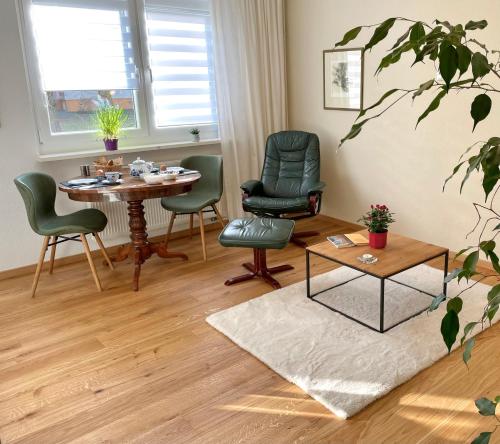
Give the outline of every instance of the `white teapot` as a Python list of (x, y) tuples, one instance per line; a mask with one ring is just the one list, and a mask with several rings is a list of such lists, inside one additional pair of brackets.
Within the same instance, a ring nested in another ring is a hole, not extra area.
[(143, 160), (139, 157), (137, 157), (137, 159), (130, 164), (129, 165), (130, 171), (130, 175), (135, 177), (139, 177), (142, 175), (140, 174), (145, 174), (149, 173), (153, 170), (154, 166), (153, 162), (148, 162)]

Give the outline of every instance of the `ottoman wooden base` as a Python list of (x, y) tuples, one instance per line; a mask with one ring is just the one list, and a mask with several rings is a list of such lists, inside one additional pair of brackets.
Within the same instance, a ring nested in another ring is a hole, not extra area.
[(266, 249), (256, 248), (253, 249), (254, 255), (254, 263), (244, 263), (243, 266), (250, 271), (250, 273), (228, 279), (225, 283), (227, 286), (252, 279), (256, 277), (263, 279), (267, 283), (271, 285), (272, 287), (277, 289), (281, 288), (280, 283), (271, 276), (273, 274), (293, 269), (293, 266), (287, 264), (269, 268), (267, 267), (266, 258)]

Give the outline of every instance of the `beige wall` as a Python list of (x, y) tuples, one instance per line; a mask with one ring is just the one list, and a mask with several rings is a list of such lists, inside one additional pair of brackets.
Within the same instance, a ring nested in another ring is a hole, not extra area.
[[(347, 133), (357, 113), (346, 111), (323, 110), (322, 97), (322, 51), (333, 47), (346, 31), (357, 25), (376, 23), (394, 15), (431, 21), (437, 18), (463, 24), (470, 19), (487, 19), (490, 24), (486, 30), (477, 32), (477, 37), (483, 40), (494, 49), (500, 46), (500, 2), (493, 0), (448, 0), (444, 1), (426, 0), (411, 2), (392, 0), (287, 0), (287, 58), (290, 128), (316, 132), (320, 137), (322, 161), (322, 179), (328, 183), (324, 196), (324, 214), (354, 222), (372, 203), (387, 203), (397, 214), (397, 221), (393, 229), (397, 232), (458, 249), (469, 243), (463, 238), (474, 223), (473, 199), (483, 200), (477, 180), (470, 182), (460, 197), (456, 182), (450, 184), (445, 193), (441, 192), (442, 185), (462, 151), (474, 141), (500, 134), (500, 96), (494, 106), (487, 123), (480, 123), (473, 136), (469, 109), (473, 94), (464, 93), (449, 98), (442, 108), (432, 114), (414, 131), (416, 119), (433, 97), (426, 94), (411, 107), (411, 100), (394, 108), (383, 118), (367, 124), (360, 136), (336, 151), (340, 138)], [(422, 65), (410, 72), (408, 68), (413, 61), (411, 54), (399, 66), (385, 71), (376, 79), (373, 75), (381, 57), (389, 47), (389, 43), (384, 43), (365, 56), (365, 105), (371, 105), (387, 90), (393, 87), (413, 87), (433, 77), (433, 65)], [(368, 41), (371, 32), (367, 32), (347, 47), (360, 46)], [(399, 26), (393, 30), (390, 46), (405, 30)]]

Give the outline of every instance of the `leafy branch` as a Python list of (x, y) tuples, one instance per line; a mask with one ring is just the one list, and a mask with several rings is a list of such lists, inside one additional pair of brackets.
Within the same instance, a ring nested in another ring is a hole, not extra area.
[[(489, 116), (493, 105), (492, 97), (497, 97), (500, 87), (495, 84), (500, 78), (500, 51), (488, 49), (485, 44), (470, 36), (470, 32), (485, 29), (488, 24), (486, 20), (468, 21), (465, 25), (436, 20), (432, 24), (402, 17), (393, 17), (373, 25), (359, 26), (348, 31), (335, 46), (343, 46), (357, 38), (363, 28), (375, 28), (364, 50), (370, 50), (386, 38), (396, 23), (410, 24), (381, 60), (375, 72), (376, 77), (384, 70), (399, 62), (405, 54), (414, 54), (413, 66), (419, 63), (432, 62), (433, 77), (413, 89), (394, 88), (386, 92), (372, 105), (360, 111), (349, 132), (341, 139), (339, 147), (349, 140), (358, 136), (366, 123), (382, 116), (390, 109), (411, 94), (413, 101), (424, 95), (433, 94), (433, 98), (417, 120), (416, 127), (433, 112), (437, 110), (452, 91), (456, 93), (471, 92), (476, 94), (471, 101), (469, 113), (473, 122), (472, 131)], [(500, 278), (500, 267), (495, 240), (500, 231), (500, 213), (495, 208), (500, 176), (500, 137), (494, 136), (485, 141), (476, 142), (463, 153), (451, 174), (444, 182), (443, 189), (456, 174), (463, 171), (460, 193), (473, 172), (482, 174), (482, 186), (486, 204), (473, 203), (477, 218), (475, 225), (466, 237), (479, 231), (477, 243), (461, 250), (456, 257), (467, 253), (461, 268), (457, 268), (446, 276), (445, 282), (475, 279), (474, 283), (462, 290), (454, 297), (448, 298), (443, 294), (436, 296), (429, 307), (429, 311), (435, 310), (447, 299), (446, 311), (441, 324), (441, 334), (449, 352), (456, 342), (460, 326), (459, 316), (464, 302), (461, 295), (487, 278)], [(489, 289), (481, 318), (465, 324), (460, 342), (463, 349), (463, 360), (467, 366), (476, 340), (472, 335), (476, 326), (491, 322), (500, 309), (500, 283)], [(476, 405), (480, 414), (484, 416), (494, 416), (500, 422), (495, 412), (500, 396), (493, 401), (486, 398), (477, 399)], [(484, 255), (491, 265), (495, 273), (486, 275), (477, 271), (480, 254)], [(493, 432), (483, 432), (473, 440), (473, 444), (487, 444)], [(490, 239), (482, 240), (486, 230), (494, 220), (494, 234)], [(361, 120), (369, 112), (374, 114)], [(481, 212), (487, 213), (486, 220)]]

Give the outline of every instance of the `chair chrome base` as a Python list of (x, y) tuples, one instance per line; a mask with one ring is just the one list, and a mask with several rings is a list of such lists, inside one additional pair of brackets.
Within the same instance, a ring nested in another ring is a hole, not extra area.
[(257, 248), (253, 248), (254, 256), (254, 263), (247, 263), (241, 264), (250, 271), (250, 273), (231, 278), (225, 281), (225, 285), (227, 286), (253, 279), (257, 277), (262, 279), (276, 289), (282, 288), (281, 287), (280, 283), (271, 276), (273, 274), (285, 271), (291, 270), (295, 267), (287, 264), (269, 268), (267, 266), (266, 253), (267, 249)]

